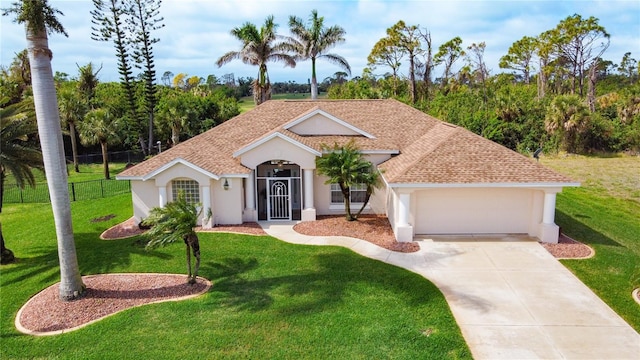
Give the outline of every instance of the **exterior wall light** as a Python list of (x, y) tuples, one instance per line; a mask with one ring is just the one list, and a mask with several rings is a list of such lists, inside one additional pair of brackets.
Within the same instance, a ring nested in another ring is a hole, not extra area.
[(225, 178), (223, 184), (223, 189), (226, 190), (224, 191), (229, 190), (230, 186), (230, 185), (227, 178)]

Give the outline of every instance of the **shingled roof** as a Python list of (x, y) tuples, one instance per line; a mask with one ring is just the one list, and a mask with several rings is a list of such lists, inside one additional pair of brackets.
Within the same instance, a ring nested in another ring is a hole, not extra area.
[[(388, 100), (275, 100), (266, 102), (257, 107), (126, 170), (117, 176), (121, 178), (143, 178), (178, 157), (206, 171), (221, 176), (248, 174), (252, 170), (240, 164), (240, 158), (232, 156), (235, 152), (271, 134), (278, 132), (320, 152), (323, 145), (344, 144), (353, 139), (362, 151), (384, 151), (399, 153), (379, 166), (387, 183), (398, 184), (482, 184), (496, 183), (551, 184), (573, 183), (570, 179), (553, 171), (522, 155), (472, 133), (465, 129), (443, 122), (398, 101)], [(286, 129), (286, 125), (319, 109), (373, 136), (346, 136), (332, 135), (308, 136), (296, 134)]]

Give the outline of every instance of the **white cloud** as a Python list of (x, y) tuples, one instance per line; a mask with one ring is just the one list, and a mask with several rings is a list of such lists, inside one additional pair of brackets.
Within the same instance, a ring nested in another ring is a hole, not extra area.
[[(281, 35), (286, 35), (289, 14), (306, 20), (312, 9), (317, 9), (327, 25), (339, 25), (345, 27), (347, 42), (331, 50), (345, 57), (351, 64), (354, 76), (360, 75), (367, 62), (366, 58), (376, 41), (385, 35), (385, 30), (401, 19), (410, 24), (428, 28), (432, 36), (434, 48), (456, 36), (461, 36), (465, 48), (473, 42), (485, 42), (487, 47), (485, 56), (489, 67), (494, 73), (500, 71), (497, 60), (506, 53), (511, 44), (526, 35), (533, 36), (552, 28), (565, 17), (578, 13), (584, 17), (595, 16), (611, 35), (611, 45), (604, 57), (618, 63), (625, 52), (631, 51), (636, 58), (640, 58), (640, 2), (633, 0), (607, 1), (516, 1), (486, 0), (482, 1), (410, 0), (383, 1), (379, 0), (327, 1), (261, 0), (220, 0), (216, 1), (194, 0), (163, 0), (161, 10), (165, 27), (153, 34), (162, 40), (154, 46), (157, 74), (167, 71), (205, 77), (209, 74), (220, 75), (233, 72), (236, 77), (256, 77), (257, 69), (235, 60), (219, 69), (214, 62), (227, 51), (239, 49), (240, 43), (228, 33), (233, 28), (250, 21), (260, 27), (268, 15), (273, 14)], [(49, 44), (54, 52), (54, 70), (65, 72), (73, 76), (77, 73), (76, 63), (82, 65), (91, 62), (105, 65), (99, 77), (103, 81), (118, 81), (115, 53), (112, 43), (101, 43), (91, 40), (91, 1), (52, 0), (51, 4), (65, 13), (60, 19), (71, 36), (51, 35)], [(22, 27), (3, 17), (0, 26), (2, 37), (0, 45), (1, 65), (8, 66), (15, 54), (25, 48), (24, 31)], [(302, 62), (295, 69), (285, 68), (280, 64), (268, 64), (271, 81), (295, 81), (305, 84), (310, 75), (310, 62)], [(336, 65), (320, 61), (318, 65), (318, 78), (322, 79), (340, 70)], [(6, 7), (10, 0), (0, 0), (0, 7)]]

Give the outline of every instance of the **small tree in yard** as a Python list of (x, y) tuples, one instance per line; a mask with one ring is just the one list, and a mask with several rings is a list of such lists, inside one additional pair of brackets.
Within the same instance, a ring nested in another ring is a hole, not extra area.
[[(152, 226), (145, 235), (149, 240), (146, 246), (147, 250), (163, 246), (179, 241), (183, 241), (186, 246), (186, 254), (188, 273), (188, 284), (195, 284), (200, 264), (200, 253), (199, 240), (195, 228), (197, 224), (197, 220), (201, 212), (196, 204), (189, 203), (181, 192), (176, 201), (167, 203), (164, 207), (157, 207), (152, 209), (149, 215), (141, 224), (145, 226)], [(192, 273), (191, 266), (191, 252), (196, 260), (195, 268)]]
[(103, 168), (105, 179), (109, 180), (110, 176), (108, 160), (108, 145), (116, 143), (120, 140), (117, 133), (118, 122), (107, 109), (99, 108), (90, 111), (86, 116), (83, 122), (79, 123), (79, 133), (81, 141), (84, 145), (89, 145), (100, 144), (103, 160)]
[[(318, 173), (328, 177), (324, 184), (338, 184), (344, 199), (346, 221), (354, 221), (362, 213), (375, 189), (379, 187), (380, 181), (379, 173), (372, 163), (364, 159), (362, 154), (353, 141), (341, 146), (336, 144), (331, 148), (324, 146), (324, 150), (327, 154), (316, 160), (316, 165)], [(366, 196), (362, 206), (356, 215), (351, 214), (351, 210), (350, 187), (358, 184), (362, 184), (366, 185)]]

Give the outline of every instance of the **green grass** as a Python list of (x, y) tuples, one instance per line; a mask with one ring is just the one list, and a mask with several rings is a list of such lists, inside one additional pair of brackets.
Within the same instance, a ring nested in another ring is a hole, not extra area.
[[(129, 192), (130, 188), (127, 182), (115, 180), (115, 175), (125, 169), (125, 164), (119, 163), (110, 164), (112, 180), (108, 181), (104, 180), (102, 165), (83, 165), (80, 167), (81, 173), (76, 173), (72, 171), (69, 174), (69, 194), (71, 201), (91, 199)], [(24, 189), (20, 189), (15, 186), (15, 180), (10, 176), (7, 177), (3, 197), (4, 203), (49, 203), (49, 195), (47, 183), (43, 172), (35, 170), (34, 173), (37, 182), (35, 187), (26, 186)]]
[[(310, 93), (287, 93), (283, 94), (272, 94), (272, 100), (293, 99), (310, 99)], [(256, 107), (254, 101), (253, 96), (242, 97), (239, 101), (240, 113), (243, 113), (252, 109)], [(328, 94), (322, 93), (318, 95), (318, 99), (326, 99)]]
[[(68, 182), (78, 182), (94, 180), (104, 179), (103, 164), (80, 164), (79, 167), (80, 172), (76, 173), (73, 169), (73, 164), (67, 165), (68, 173)], [(109, 163), (110, 174), (113, 179), (116, 175), (124, 170), (126, 165), (125, 163)], [(34, 170), (33, 172), (37, 185), (44, 184), (46, 187), (46, 179), (44, 171)], [(6, 184), (15, 184), (15, 181), (11, 173), (9, 172), (5, 181)]]
[[(172, 303), (162, 303), (131, 309), (71, 333), (49, 337), (33, 337), (17, 333), (13, 324), (16, 312), (33, 294), (60, 280), (51, 208), (38, 204), (9, 204), (3, 209), (2, 222), (7, 245), (19, 259), (18, 263), (1, 267), (0, 286), (0, 336), (2, 343), (0, 358), (90, 359), (217, 358), (302, 358), (359, 359), (380, 358), (413, 359), (471, 358), (470, 353), (442, 295), (434, 285), (420, 276), (402, 269), (360, 256), (344, 248), (291, 245), (266, 236), (202, 233), (200, 237), (203, 260), (200, 274), (215, 283), (209, 292), (195, 299)], [(105, 229), (128, 218), (131, 212), (130, 195), (121, 195), (110, 198), (72, 203), (72, 210), (79, 262), (82, 274), (134, 272), (185, 273), (184, 245), (178, 244), (150, 252), (145, 251), (139, 238), (115, 241), (100, 241), (97, 236)], [(93, 223), (89, 220), (111, 214), (117, 216), (106, 222)]]
[(634, 328), (640, 332), (640, 308), (630, 296), (634, 288), (640, 287), (640, 208), (640, 158), (627, 156), (604, 158), (574, 156), (561, 158), (544, 158), (543, 163), (583, 183), (581, 188), (565, 189), (557, 198), (556, 222), (566, 234), (592, 247), (597, 254), (592, 258), (584, 260), (562, 260), (563, 264), (573, 272)]

